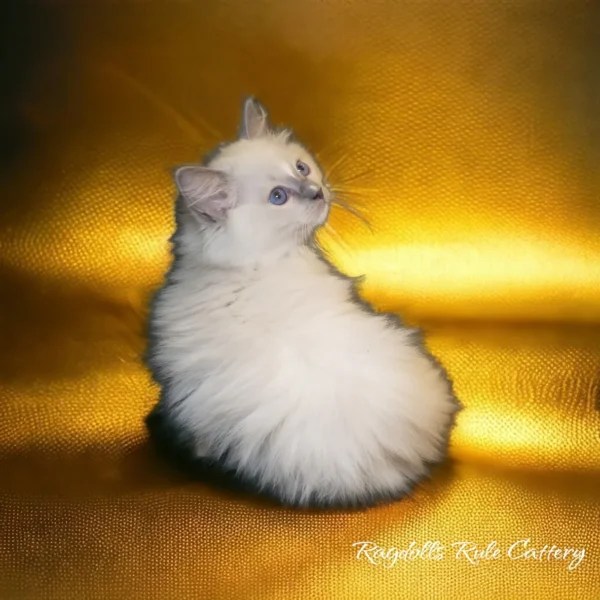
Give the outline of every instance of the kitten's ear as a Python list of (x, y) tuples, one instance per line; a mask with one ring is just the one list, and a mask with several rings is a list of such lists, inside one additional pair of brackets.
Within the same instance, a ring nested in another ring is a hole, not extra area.
[(269, 122), (267, 110), (254, 97), (249, 97), (244, 101), (240, 136), (247, 139), (252, 139), (264, 136), (272, 132), (271, 126)]
[(214, 221), (222, 220), (233, 205), (233, 196), (228, 176), (224, 172), (204, 167), (192, 165), (179, 167), (175, 170), (174, 177), (177, 187), (184, 201), (186, 207), (193, 213), (207, 217)]

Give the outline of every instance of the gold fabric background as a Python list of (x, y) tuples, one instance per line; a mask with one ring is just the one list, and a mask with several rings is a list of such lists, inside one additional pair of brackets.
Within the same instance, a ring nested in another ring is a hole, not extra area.
[[(3, 139), (0, 227), (0, 596), (1, 600), (232, 600), (314, 600), (538, 598), (583, 600), (600, 598), (600, 74), (600, 13), (593, 2), (393, 0), (287, 2), (283, 0), (28, 2), (14, 4), (1, 34), (7, 87), (2, 99)], [(140, 361), (147, 296), (160, 282), (169, 260), (167, 240), (173, 228), (170, 167), (193, 160), (236, 129), (241, 99), (247, 92), (260, 96), (276, 121), (290, 124), (370, 218), (373, 234), (349, 215), (335, 213), (322, 239), (338, 266), (352, 274), (367, 274), (364, 295), (381, 309), (397, 311), (426, 330), (428, 345), (449, 370), (464, 408), (453, 436), (449, 462), (407, 500), (364, 512), (341, 514), (289, 511), (189, 482), (153, 456), (142, 422), (158, 395)], [(506, 556), (472, 565), (449, 549), (453, 542), (497, 543), (502, 550), (527, 537), (537, 549), (545, 544), (586, 549), (585, 559), (571, 572), (565, 561), (511, 560)], [(390, 548), (437, 540), (448, 548), (443, 560), (400, 561), (391, 568), (357, 559), (352, 543), (369, 540)]]

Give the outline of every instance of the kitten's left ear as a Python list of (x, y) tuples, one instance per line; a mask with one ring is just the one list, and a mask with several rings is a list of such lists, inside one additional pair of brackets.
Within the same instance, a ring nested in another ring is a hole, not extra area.
[(213, 221), (219, 221), (225, 218), (227, 211), (233, 207), (233, 195), (228, 176), (221, 171), (195, 165), (178, 167), (175, 171), (174, 176), (177, 187), (184, 201), (186, 208), (193, 213)]
[(259, 101), (252, 97), (249, 97), (244, 101), (240, 136), (247, 139), (252, 139), (265, 136), (272, 132), (268, 117), (268, 112)]

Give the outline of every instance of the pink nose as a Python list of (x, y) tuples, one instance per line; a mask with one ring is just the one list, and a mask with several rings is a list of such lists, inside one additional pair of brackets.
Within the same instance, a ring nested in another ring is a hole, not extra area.
[(301, 188), (302, 196), (310, 200), (316, 200), (323, 199), (324, 197), (322, 188), (316, 184), (312, 182), (304, 182)]
[(323, 191), (321, 187), (319, 187), (316, 193), (312, 199), (315, 200), (323, 199), (324, 198)]

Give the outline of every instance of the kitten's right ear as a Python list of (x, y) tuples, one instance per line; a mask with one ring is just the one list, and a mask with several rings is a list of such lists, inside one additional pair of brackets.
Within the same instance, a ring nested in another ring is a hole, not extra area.
[(270, 133), (272, 130), (268, 117), (267, 111), (259, 101), (252, 97), (249, 97), (244, 101), (240, 137), (247, 139), (252, 139), (264, 136)]
[(226, 215), (228, 210), (233, 207), (233, 195), (228, 176), (222, 171), (199, 166), (194, 165), (180, 167), (175, 170), (174, 177), (177, 186), (186, 206), (190, 212), (206, 217), (213, 221), (222, 220)]

